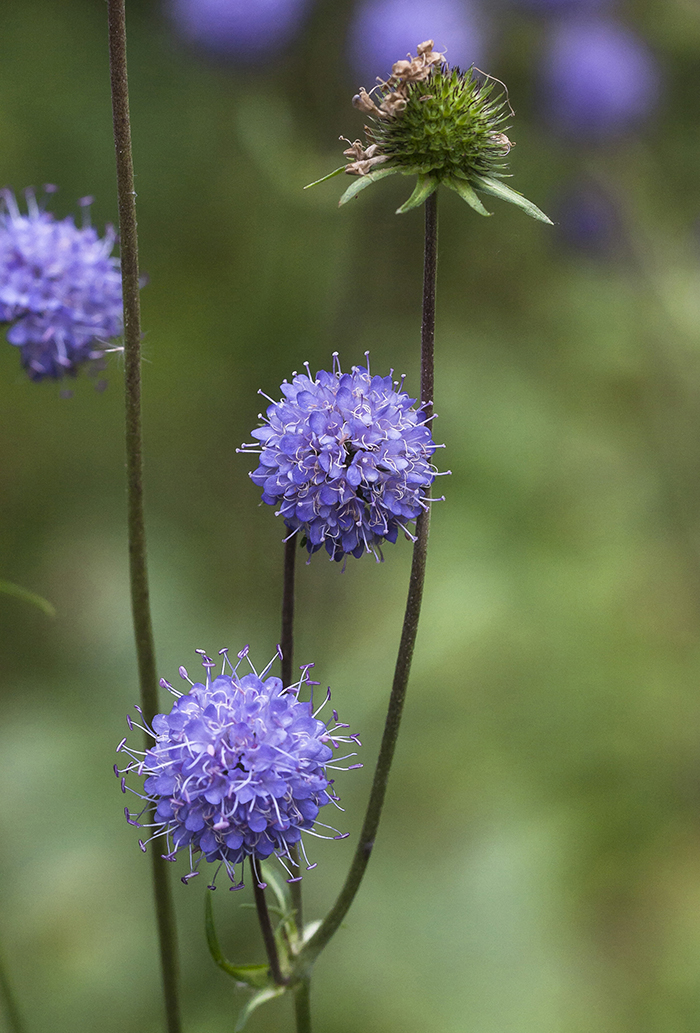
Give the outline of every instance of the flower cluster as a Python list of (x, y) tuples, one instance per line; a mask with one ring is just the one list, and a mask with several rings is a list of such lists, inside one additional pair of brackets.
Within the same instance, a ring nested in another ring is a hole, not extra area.
[(59, 378), (75, 374), (80, 363), (103, 357), (105, 340), (120, 335), (122, 328), (122, 294), (118, 259), (111, 257), (116, 234), (110, 228), (102, 239), (91, 226), (77, 227), (72, 217), (57, 221), (53, 215), (39, 207), (32, 192), (27, 192), (28, 213), (21, 214), (14, 193), (3, 191), (4, 210), (0, 212), (0, 322), (12, 323), (6, 336), (9, 342), (20, 348), (22, 363), (31, 379), (38, 381), (45, 377)]
[[(229, 661), (227, 650), (219, 651), (223, 659), (222, 674), (211, 678), (215, 663), (199, 650), (206, 673), (205, 682), (192, 683), (182, 666), (179, 675), (191, 684), (188, 693), (180, 693), (164, 680), (160, 683), (177, 698), (169, 715), (157, 714), (147, 731), (156, 741), (144, 754), (129, 748), (123, 739), (117, 749), (131, 758), (124, 769), (114, 768), (125, 793), (127, 774), (145, 775), (142, 811), (134, 815), (126, 808), (127, 821), (141, 828), (141, 818), (155, 805), (153, 839), (164, 837), (168, 848), (164, 858), (173, 861), (180, 850), (189, 849), (190, 869), (183, 882), (197, 875), (201, 857), (224, 866), (235, 890), (242, 886), (234, 870), (245, 858), (264, 859), (275, 853), (294, 882), (301, 878), (290, 870), (298, 864), (289, 851), (297, 843), (310, 869), (301, 840), (302, 831), (319, 836), (316, 819), (320, 808), (337, 800), (326, 771), (340, 742), (360, 743), (356, 735), (345, 735), (334, 710), (332, 727), (316, 717), (331, 695), (315, 711), (312, 702), (297, 699), (302, 686), (318, 685), (307, 676), (311, 665), (303, 668), (299, 682), (286, 688), (278, 677), (266, 677), (272, 663), (259, 675), (250, 663), (251, 672), (239, 677), (238, 666), (248, 654), (247, 647), (239, 653), (236, 666)], [(332, 834), (323, 838), (347, 838), (325, 824)], [(356, 755), (352, 753), (336, 759), (336, 763)]]
[[(390, 377), (371, 376), (369, 368), (356, 367), (343, 375), (335, 353), (332, 372), (320, 371), (313, 378), (307, 363), (307, 374), (295, 374), (292, 383), (282, 383), (283, 400), (268, 407), (266, 425), (252, 432), (261, 444), (259, 467), (250, 475), (254, 483), (263, 488), (262, 501), (277, 506), (291, 533), (301, 532), (309, 554), (324, 546), (332, 559), (339, 560), (350, 554), (359, 557), (365, 552), (375, 552), (383, 541), (395, 542), (400, 528), (411, 538), (407, 524), (429, 506), (426, 492), (436, 476), (430, 460), (436, 448), (421, 409), (414, 409), (415, 401)], [(241, 450), (252, 450), (257, 447), (250, 443)]]
[(434, 50), (434, 40), (427, 40), (417, 46), (417, 54), (395, 62), (388, 80), (382, 81), (369, 93), (363, 88), (353, 99), (353, 105), (370, 119), (371, 124), (364, 127), (366, 141), (354, 140), (343, 153), (349, 160), (343, 171), (359, 178), (345, 192), (339, 204), (346, 203), (372, 182), (397, 173), (419, 176), (413, 194), (397, 211), (402, 214), (421, 204), (443, 183), (452, 189), (480, 214), (489, 215), (475, 191), (493, 195), (516, 205), (537, 220), (550, 221), (534, 204), (502, 182), (506, 167), (504, 160), (512, 146), (505, 123), (512, 112), (505, 93), (494, 94), (496, 80), (488, 77), (483, 81), (468, 71), (448, 67), (443, 53)]

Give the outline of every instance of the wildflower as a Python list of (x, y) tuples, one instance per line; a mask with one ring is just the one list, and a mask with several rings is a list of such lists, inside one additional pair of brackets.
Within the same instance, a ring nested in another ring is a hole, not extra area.
[(266, 425), (252, 432), (262, 447), (246, 443), (240, 451), (260, 451), (260, 466), (249, 475), (255, 484), (263, 488), (262, 502), (277, 506), (291, 534), (302, 533), (302, 542), (310, 554), (324, 546), (332, 559), (339, 560), (351, 554), (358, 558), (366, 551), (380, 558), (379, 545), (384, 541), (395, 542), (400, 528), (409, 538), (413, 538), (407, 524), (429, 507), (426, 492), (437, 474), (430, 460), (436, 448), (421, 409), (414, 409), (414, 401), (392, 377), (371, 376), (369, 368), (353, 367), (350, 373), (342, 374), (337, 353), (333, 355), (333, 372), (320, 371), (313, 378), (307, 362), (305, 374), (295, 374), (292, 383), (282, 383), (283, 400), (267, 407)]
[(653, 108), (659, 93), (659, 73), (654, 59), (643, 43), (632, 31), (608, 18), (591, 17), (566, 19), (555, 28), (550, 36), (548, 54), (543, 69), (541, 85), (542, 103), (545, 113), (557, 130), (578, 137), (605, 137), (633, 127), (645, 118)]
[(193, 44), (216, 56), (249, 64), (274, 54), (282, 49), (299, 28), (310, 7), (310, 0), (189, 0), (169, 0), (167, 8), (174, 26), (178, 33)]
[[(117, 336), (122, 330), (121, 280), (118, 260), (110, 256), (116, 239), (110, 227), (102, 239), (91, 225), (76, 226), (72, 216), (59, 221), (38, 205), (32, 191), (26, 191), (28, 214), (21, 214), (13, 192), (6, 190), (1, 193), (4, 209), (0, 211), (0, 322), (11, 323), (7, 336), (8, 342), (20, 348), (22, 364), (33, 381), (75, 374), (79, 365), (104, 356), (106, 339)], [(81, 203), (86, 211), (90, 198)]]
[(404, 54), (412, 47), (415, 40), (425, 38), (430, 32), (444, 46), (452, 63), (467, 67), (471, 64), (483, 66), (485, 57), (484, 18), (471, 0), (364, 0), (354, 12), (349, 39), (349, 57), (356, 74), (368, 77), (372, 83), (377, 70), (390, 68), (397, 54)]
[[(234, 869), (248, 857), (259, 860), (276, 854), (293, 882), (302, 877), (291, 873), (296, 865), (289, 848), (298, 843), (308, 870), (316, 866), (308, 863), (300, 833), (340, 840), (348, 836), (316, 820), (321, 807), (338, 801), (327, 772), (356, 753), (331, 760), (340, 743), (360, 743), (356, 735), (347, 735), (334, 710), (332, 723), (326, 724), (316, 716), (331, 697), (315, 710), (312, 702), (297, 699), (301, 688), (319, 684), (309, 679), (310, 664), (303, 668), (299, 682), (287, 687), (277, 677), (266, 677), (273, 661), (258, 675), (249, 661), (251, 672), (240, 676), (237, 669), (249, 653), (245, 646), (234, 667), (224, 649), (221, 675), (211, 677), (216, 663), (198, 649), (206, 675), (205, 682), (191, 682), (183, 666), (178, 673), (191, 687), (184, 695), (163, 679), (160, 684), (177, 698), (170, 713), (156, 715), (146, 731), (156, 742), (146, 753), (128, 748), (124, 739), (116, 749), (131, 757), (125, 768), (113, 767), (125, 793), (127, 774), (146, 775), (143, 794), (135, 792), (145, 805), (137, 815), (126, 809), (128, 823), (142, 828), (141, 820), (155, 804), (150, 840), (138, 842), (145, 853), (147, 842), (165, 839), (165, 860), (174, 860), (181, 849), (189, 852), (190, 872), (181, 879), (186, 883), (197, 874), (202, 858), (219, 864), (212, 883), (223, 865), (234, 889), (242, 887)], [(319, 826), (333, 833), (327, 836), (318, 831)], [(130, 731), (135, 724), (127, 717)]]
[(363, 87), (353, 99), (354, 106), (370, 119), (370, 125), (364, 126), (365, 140), (345, 141), (350, 146), (343, 152), (350, 162), (317, 182), (322, 182), (344, 171), (359, 178), (343, 193), (339, 204), (345, 204), (373, 182), (397, 173), (418, 176), (417, 183), (411, 196), (397, 211), (402, 214), (421, 204), (443, 183), (452, 189), (480, 214), (489, 215), (475, 191), (492, 195), (515, 204), (532, 217), (547, 222), (551, 222), (535, 205), (503, 182), (506, 166), (504, 162), (513, 145), (507, 135), (507, 115), (513, 113), (504, 94), (494, 95), (495, 79), (479, 81), (470, 68), (466, 73), (447, 67), (444, 53), (434, 50), (434, 40), (427, 40), (417, 46), (417, 54), (395, 62), (388, 80), (382, 81), (368, 93)]

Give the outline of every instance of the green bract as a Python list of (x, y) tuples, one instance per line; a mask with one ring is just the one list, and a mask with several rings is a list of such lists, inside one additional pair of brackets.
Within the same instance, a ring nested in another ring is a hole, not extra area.
[(482, 81), (474, 76), (472, 68), (465, 73), (447, 66), (441, 53), (433, 51), (433, 41), (418, 45), (416, 57), (394, 63), (389, 81), (379, 84), (371, 96), (363, 89), (353, 100), (353, 105), (369, 117), (370, 124), (365, 126), (365, 142), (356, 139), (344, 152), (351, 162), (323, 179), (329, 178), (344, 171), (357, 178), (341, 197), (340, 204), (345, 204), (372, 182), (393, 174), (418, 175), (415, 191), (397, 211), (403, 213), (421, 204), (443, 183), (452, 189), (481, 215), (489, 215), (475, 191), (493, 195), (516, 205), (534, 218), (550, 223), (548, 217), (535, 205), (503, 182), (506, 166), (504, 160), (512, 146), (504, 123), (512, 112), (504, 94), (495, 93), (495, 80)]

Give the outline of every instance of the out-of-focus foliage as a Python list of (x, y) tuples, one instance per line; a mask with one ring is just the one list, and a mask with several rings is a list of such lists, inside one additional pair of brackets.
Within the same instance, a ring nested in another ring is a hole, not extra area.
[[(503, 3), (483, 11), (488, 72), (508, 83), (513, 119), (512, 184), (559, 222), (550, 229), (495, 201), (493, 219), (478, 219), (454, 196), (441, 196), (436, 405), (446, 501), (435, 505), (424, 615), (383, 829), (357, 903), (317, 968), (313, 1001), (319, 1030), (424, 1033), (695, 1033), (700, 1023), (700, 562), (698, 554), (700, 443), (700, 95), (700, 10), (692, 0), (598, 5), (646, 43), (658, 69), (659, 93), (647, 118), (596, 140), (550, 127), (541, 90), (548, 38), (576, 4)], [(422, 213), (394, 217), (406, 186), (395, 178), (338, 212), (336, 184), (300, 189), (341, 162), (338, 135), (359, 136), (362, 120), (349, 101), (361, 83), (348, 60), (355, 6), (340, 0), (311, 6), (295, 42), (267, 59), (221, 61), (178, 40), (162, 7), (149, 0), (128, 0), (129, 50), (142, 265), (150, 280), (143, 294), (147, 503), (159, 672), (171, 680), (196, 649), (250, 643), (256, 655), (271, 655), (278, 640), (282, 529), (247, 477), (253, 460), (234, 451), (257, 423), (259, 387), (274, 396), (291, 369), (326, 367), (335, 349), (348, 367), (370, 350), (373, 371), (407, 373), (407, 390), (418, 391)], [(157, 955), (150, 911), (149, 867), (125, 821), (111, 764), (137, 692), (126, 576), (121, 365), (112, 355), (106, 393), (79, 377), (68, 400), (54, 383), (31, 383), (20, 369), (16, 348), (0, 346), (0, 578), (51, 600), (57, 618), (0, 593), (2, 948), (33, 1033), (157, 1031), (161, 1027)], [(52, 209), (62, 218), (78, 196), (94, 195), (93, 222), (99, 229), (116, 218), (104, 4), (81, 0), (20, 0), (0, 8), (0, 185), (60, 184)], [(318, 554), (299, 569), (297, 662), (309, 661), (364, 744), (366, 768), (343, 787), (344, 827), (356, 835), (380, 735), (404, 601), (411, 548), (400, 540), (378, 565), (368, 556), (341, 569)], [(230, 1031), (243, 998), (209, 959), (203, 933), (203, 886), (176, 884), (188, 1033)], [(214, 902), (223, 949), (237, 963), (264, 960), (254, 920), (237, 895), (219, 893)], [(339, 887), (351, 855), (351, 840), (312, 846), (319, 867), (304, 880), (309, 918), (321, 916)], [(292, 1028), (287, 1000), (255, 1013), (251, 1033)]]

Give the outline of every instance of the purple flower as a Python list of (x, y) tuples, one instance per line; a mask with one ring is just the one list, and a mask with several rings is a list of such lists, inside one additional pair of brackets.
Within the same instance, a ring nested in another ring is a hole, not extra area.
[(310, 0), (168, 0), (167, 9), (177, 31), (190, 42), (221, 57), (234, 59), (243, 63), (250, 63), (280, 50), (299, 28), (310, 6)]
[[(302, 686), (319, 684), (308, 679), (309, 664), (303, 668), (299, 682), (286, 688), (278, 677), (266, 677), (273, 661), (259, 675), (250, 663), (251, 673), (240, 676), (237, 669), (248, 654), (247, 647), (238, 654), (238, 663), (233, 667), (224, 648), (222, 674), (211, 677), (216, 663), (199, 650), (206, 673), (205, 682), (192, 683), (182, 666), (179, 673), (191, 686), (184, 695), (163, 680), (161, 684), (177, 698), (170, 713), (156, 715), (150, 728), (143, 729), (156, 741), (145, 753), (127, 747), (124, 739), (116, 749), (132, 758), (125, 768), (113, 767), (124, 792), (133, 791), (145, 804), (138, 815), (125, 810), (129, 823), (141, 828), (140, 820), (156, 805), (150, 841), (165, 838), (165, 858), (173, 861), (180, 850), (189, 851), (190, 871), (181, 881), (186, 882), (197, 874), (202, 858), (224, 866), (235, 890), (241, 887), (234, 870), (247, 856), (257, 860), (277, 855), (293, 882), (302, 877), (291, 873), (290, 847), (297, 843), (309, 869), (301, 837), (302, 831), (322, 838), (343, 839), (348, 835), (316, 821), (320, 808), (337, 800), (327, 770), (357, 754), (351, 753), (330, 762), (340, 743), (360, 743), (356, 735), (347, 735), (334, 710), (332, 723), (326, 724), (316, 716), (330, 698), (330, 689), (323, 704), (314, 710), (313, 702), (297, 699)], [(125, 785), (127, 774), (146, 775), (143, 795)], [(330, 830), (331, 835), (323, 835), (316, 826)], [(130, 731), (135, 724), (127, 718)]]
[[(306, 363), (307, 375), (295, 374), (291, 384), (285, 381), (281, 388), (285, 398), (268, 406), (266, 424), (252, 433), (261, 442), (260, 465), (250, 475), (254, 483), (263, 488), (262, 501), (277, 507), (291, 533), (301, 532), (309, 554), (324, 546), (332, 559), (339, 560), (349, 554), (359, 557), (365, 552), (375, 552), (384, 540), (395, 542), (399, 529), (412, 538), (407, 524), (429, 506), (426, 492), (436, 476), (430, 460), (436, 448), (420, 409), (413, 408), (415, 401), (390, 377), (371, 376), (368, 368), (353, 367), (351, 373), (342, 374), (337, 354), (333, 357), (333, 372), (319, 371), (314, 379)], [(255, 444), (246, 444), (242, 450), (255, 450)]]
[(653, 57), (643, 42), (629, 29), (609, 19), (597, 18), (563, 20), (552, 32), (542, 72), (543, 108), (558, 130), (576, 135), (603, 136), (634, 126), (648, 115), (657, 101), (659, 90), (659, 72)]
[(49, 212), (40, 209), (31, 190), (26, 192), (28, 212), (22, 215), (13, 192), (6, 190), (1, 193), (4, 202), (0, 217), (0, 322), (12, 323), (6, 339), (21, 350), (21, 361), (31, 379), (38, 381), (45, 377), (59, 378), (75, 374), (80, 363), (103, 357), (106, 339), (120, 335), (122, 328), (122, 300), (119, 261), (111, 256), (116, 237), (110, 227), (102, 239), (89, 224), (78, 228), (71, 216), (59, 221)]
[(450, 65), (468, 68), (473, 64), (483, 66), (485, 51), (483, 21), (477, 8), (467, 0), (369, 0), (365, 0), (357, 9), (350, 31), (349, 54), (354, 74), (365, 79), (367, 88), (374, 84), (378, 74), (388, 78), (394, 63), (414, 51), (417, 41), (434, 39), (437, 50), (445, 52)]

